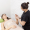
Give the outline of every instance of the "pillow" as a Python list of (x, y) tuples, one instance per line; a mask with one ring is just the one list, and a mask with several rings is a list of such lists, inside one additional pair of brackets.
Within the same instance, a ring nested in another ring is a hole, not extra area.
[(0, 23), (4, 22), (4, 21), (0, 16)]

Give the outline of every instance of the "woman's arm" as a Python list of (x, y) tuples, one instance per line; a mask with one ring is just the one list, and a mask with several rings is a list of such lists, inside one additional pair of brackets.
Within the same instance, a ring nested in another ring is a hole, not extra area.
[(20, 17), (16, 14), (15, 13), (15, 17), (18, 17), (20, 19), (22, 18)]
[(4, 23), (5, 22), (1, 23), (1, 26), (2, 30), (6, 30), (4, 28)]
[(4, 30), (8, 30), (12, 28), (10, 27), (9, 27)]
[(16, 24), (18, 25), (19, 23), (17, 18), (16, 17), (21, 18), (17, 16), (19, 15), (15, 14)]
[(9, 27), (4, 30), (8, 30), (12, 28), (17, 28), (15, 27), (17, 26), (13, 25)]
[(21, 17), (18, 18), (21, 19)]
[(17, 26), (19, 23), (17, 18), (16, 21)]
[(24, 26), (26, 22), (24, 21), (19, 20), (22, 19), (16, 14), (15, 13), (15, 18), (18, 19), (18, 20), (22, 26)]

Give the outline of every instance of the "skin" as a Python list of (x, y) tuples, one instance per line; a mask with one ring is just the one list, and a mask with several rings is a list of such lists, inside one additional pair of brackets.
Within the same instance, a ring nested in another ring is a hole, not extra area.
[[(8, 22), (7, 16), (4, 14), (2, 18), (3, 20), (4, 18), (4, 22), (1, 23), (2, 30), (8, 30), (12, 28), (16, 28), (16, 26), (14, 25), (11, 26), (6, 29), (4, 29), (4, 24), (7, 20)], [(18, 20), (16, 18), (16, 21), (13, 21), (17, 24), (18, 24)], [(12, 19), (11, 18), (11, 20), (12, 20)]]
[[(20, 19), (22, 18), (20, 17), (16, 14), (15, 15), (16, 17), (14, 18), (18, 19), (18, 20), (23, 27), (26, 23), (25, 21), (21, 21)], [(25, 13), (29, 10), (27, 9), (23, 9), (21, 6), (22, 11), (25, 11)]]

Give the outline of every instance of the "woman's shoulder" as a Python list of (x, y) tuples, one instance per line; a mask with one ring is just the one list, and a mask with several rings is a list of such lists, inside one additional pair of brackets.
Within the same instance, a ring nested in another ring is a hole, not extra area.
[(0, 23), (2, 24), (6, 23), (4, 22)]

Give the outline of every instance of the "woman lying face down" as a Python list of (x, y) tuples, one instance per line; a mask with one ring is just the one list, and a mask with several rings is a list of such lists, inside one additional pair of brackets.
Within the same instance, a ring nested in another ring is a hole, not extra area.
[(24, 30), (22, 28), (18, 26), (18, 19), (15, 20), (17, 21), (12, 20), (12, 19), (7, 17), (6, 14), (2, 14), (2, 16), (1, 16), (4, 21), (4, 22), (1, 23), (2, 30)]

